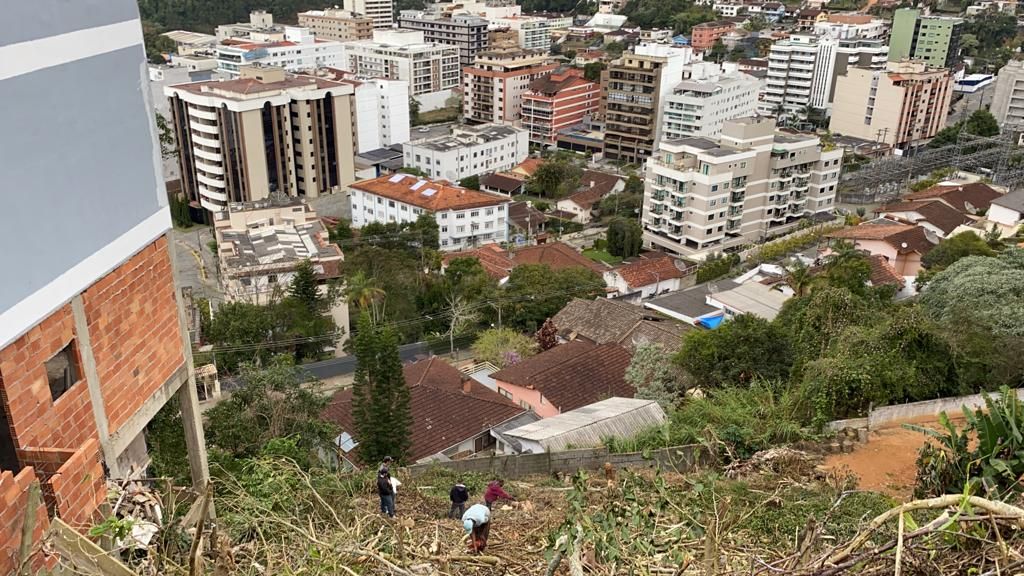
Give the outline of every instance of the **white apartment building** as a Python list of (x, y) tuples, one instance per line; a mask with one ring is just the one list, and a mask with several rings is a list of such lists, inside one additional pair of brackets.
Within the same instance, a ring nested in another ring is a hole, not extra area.
[(282, 41), (261, 43), (260, 42), (221, 44), (216, 47), (216, 58), (219, 71), (232, 76), (237, 76), (241, 67), (254, 64), (269, 67), (279, 67), (290, 72), (294, 72), (321, 67), (341, 67), (343, 60), (343, 48), (341, 42), (316, 40), (308, 28), (287, 26)]
[(825, 35), (842, 40), (847, 39), (884, 39), (887, 31), (887, 21), (867, 15), (853, 14), (832, 14), (825, 20), (816, 22), (813, 29), (814, 34)]
[(856, 38), (838, 39), (828, 35), (808, 34), (793, 34), (789, 39), (777, 42), (771, 46), (766, 84), (763, 89), (759, 110), (761, 114), (779, 116), (780, 108), (785, 117), (805, 118), (807, 107), (816, 108), (829, 113), (834, 97), (836, 77), (846, 73), (847, 68), (864, 67), (877, 70), (885, 69), (889, 49), (881, 40)]
[(483, 125), (455, 127), (451, 135), (408, 142), (403, 145), (404, 165), (422, 170), (428, 177), (456, 182), (466, 177), (511, 169), (525, 160), (529, 154), (529, 130), (504, 125), (484, 124)]
[(519, 47), (525, 50), (542, 50), (546, 51), (551, 48), (552, 32), (556, 30), (564, 30), (572, 26), (573, 21), (572, 17), (513, 16), (504, 18), (489, 18), (492, 27), (506, 27), (517, 32), (519, 37)]
[(1010, 59), (1004, 67), (999, 70), (995, 85), (994, 93), (990, 109), (1000, 124), (1012, 124), (1017, 125), (1024, 124), (1024, 61)]
[(752, 116), (756, 113), (761, 82), (756, 78), (739, 71), (733, 63), (695, 62), (684, 68), (684, 80), (674, 87), (672, 92), (663, 99), (661, 139), (670, 140), (695, 136), (715, 138), (720, 134), (725, 121), (735, 118)]
[(394, 23), (393, 4), (392, 0), (345, 0), (343, 6), (345, 10), (359, 14), (371, 18), (374, 23), (374, 28), (379, 29), (387, 29), (392, 27)]
[(343, 43), (343, 53), (342, 64), (338, 67), (364, 77), (407, 81), (410, 86), (411, 96), (416, 98), (423, 112), (444, 107), (446, 103), (460, 83), (459, 51), (457, 47), (423, 42), (423, 31), (395, 30), (374, 30), (374, 39)]
[(719, 139), (692, 138), (664, 141), (646, 165), (642, 219), (645, 246), (700, 259), (724, 249), (760, 240), (790, 231), (806, 218), (829, 214), (834, 209), (843, 150), (823, 151), (819, 137), (776, 132), (773, 118), (745, 118), (726, 121)]
[(502, 195), (454, 186), (446, 182), (437, 182), (402, 173), (352, 183), (350, 194), (352, 225), (358, 229), (372, 222), (413, 222), (423, 213), (434, 215), (439, 228), (440, 250), (445, 251), (461, 250), (485, 244), (505, 242), (508, 237), (508, 210), (511, 200)]

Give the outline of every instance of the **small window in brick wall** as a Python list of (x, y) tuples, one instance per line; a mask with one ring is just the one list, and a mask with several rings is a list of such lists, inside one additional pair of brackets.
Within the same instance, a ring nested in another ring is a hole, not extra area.
[(51, 396), (54, 401), (61, 397), (65, 392), (81, 378), (77, 355), (73, 339), (60, 351), (51, 358), (45, 362)]

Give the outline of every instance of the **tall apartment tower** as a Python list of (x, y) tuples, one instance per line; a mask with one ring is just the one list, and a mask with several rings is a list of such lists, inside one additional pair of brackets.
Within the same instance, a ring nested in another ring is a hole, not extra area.
[(661, 44), (641, 44), (611, 63), (602, 73), (601, 111), (605, 121), (605, 156), (610, 159), (638, 163), (649, 157), (656, 148), (660, 137), (664, 100), (683, 77), (683, 67), (694, 59), (693, 51), (688, 48), (677, 48)]
[(600, 102), (600, 85), (585, 79), (581, 70), (576, 67), (548, 74), (531, 82), (528, 91), (524, 93), (521, 112), (523, 127), (530, 131), (529, 141), (544, 145), (554, 144), (559, 131), (582, 122), (585, 117), (598, 113)]
[(656, 153), (647, 161), (643, 210), (644, 245), (686, 256), (702, 258), (725, 249), (787, 232), (814, 215), (829, 213), (834, 207), (843, 151), (824, 151), (817, 136), (776, 133), (773, 118), (743, 118), (726, 122), (719, 139), (689, 138), (663, 141)]
[(335, 8), (320, 10), (310, 10), (298, 14), (298, 22), (300, 27), (308, 28), (316, 38), (343, 42), (368, 39), (372, 39), (374, 26), (374, 20), (370, 17)]
[(735, 118), (753, 116), (757, 110), (760, 82), (757, 78), (738, 71), (735, 64), (728, 63), (721, 65), (711, 62), (696, 62), (684, 68), (684, 78), (664, 100), (661, 138), (666, 140), (695, 136), (716, 137), (720, 134), (725, 121)]
[(458, 14), (447, 16), (438, 13), (414, 10), (403, 10), (398, 21), (399, 28), (423, 32), (425, 42), (455, 46), (459, 49), (460, 67), (469, 66), (473, 64), (478, 54), (486, 49), (488, 44), (488, 21), (481, 17), (469, 14)]
[(394, 23), (393, 0), (345, 0), (343, 6), (345, 10), (359, 14), (363, 16), (371, 18), (375, 29), (384, 29), (391, 28)]
[(834, 133), (887, 143), (896, 148), (906, 150), (927, 141), (945, 126), (953, 88), (951, 72), (945, 68), (931, 68), (921, 61), (889, 62), (887, 69), (881, 71), (854, 67), (837, 80), (835, 105), (829, 127)]
[(999, 70), (994, 93), (990, 109), (1000, 124), (1024, 124), (1024, 61), (1011, 59), (1004, 67)]
[(912, 8), (902, 8), (895, 11), (891, 27), (889, 57), (890, 61), (899, 61), (907, 58), (925, 61), (929, 66), (951, 68), (956, 64), (964, 21), (959, 18), (920, 15), (920, 10)]
[(465, 119), (470, 122), (508, 124), (517, 122), (520, 118), (523, 96), (528, 90), (531, 82), (555, 70), (559, 66), (552, 62), (546, 52), (526, 51), (517, 48), (479, 53), (474, 64), (463, 69), (463, 84), (464, 92), (463, 111)]
[(260, 200), (274, 193), (311, 197), (335, 191), (354, 180), (354, 85), (312, 76), (290, 75), (277, 68), (243, 67), (235, 80), (198, 82), (166, 87), (165, 94), (169, 97), (179, 152), (183, 189), (189, 198), (211, 212), (224, 211), (228, 203)]
[[(205, 484), (208, 472), (189, 340), (173, 275), (173, 243), (167, 239), (171, 226), (151, 104), (148, 100), (145, 55), (137, 4), (131, 0), (80, 3), (60, 0), (37, 0), (30, 3), (6, 3), (0, 27), (0, 93), (5, 106), (0, 107), (0, 168), (9, 194), (4, 194), (6, 221), (0, 232), (0, 266), (6, 274), (0, 285), (0, 574), (16, 573), (25, 516), (35, 516), (35, 543), (55, 516), (80, 529), (99, 521), (97, 509), (106, 498), (106, 476), (121, 478), (144, 475), (149, 460), (143, 430), (171, 396), (180, 399), (194, 482)], [(39, 554), (28, 564), (33, 572), (53, 566), (57, 556)], [(28, 488), (38, 481), (45, 503), (28, 509)], [(75, 81), (74, 98), (62, 90), (43, 89)]]

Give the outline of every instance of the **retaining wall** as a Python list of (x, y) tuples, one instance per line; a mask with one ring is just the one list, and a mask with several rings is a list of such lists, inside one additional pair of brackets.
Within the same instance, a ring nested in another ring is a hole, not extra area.
[[(950, 397), (924, 401), (878, 407), (869, 411), (867, 417), (832, 421), (826, 424), (825, 428), (835, 432), (844, 430), (849, 428), (858, 429), (862, 428), (873, 429), (892, 423), (925, 417), (936, 416), (942, 412), (952, 415), (958, 415), (962, 413), (962, 408), (975, 409), (985, 407), (985, 401), (982, 393), (958, 397)], [(1015, 390), (1019, 398), (1024, 400), (1024, 388)], [(1000, 394), (996, 392), (986, 393), (994, 399)]]
[(611, 454), (604, 448), (597, 448), (535, 454), (507, 455), (414, 465), (408, 468), (413, 476), (421, 474), (437, 465), (458, 472), (471, 472), (511, 479), (533, 475), (549, 475), (555, 473), (574, 473), (578, 470), (600, 470), (606, 462), (618, 468), (623, 467), (638, 468), (642, 467), (668, 469), (680, 472), (688, 472), (709, 461), (708, 455), (701, 445), (685, 445), (646, 452)]

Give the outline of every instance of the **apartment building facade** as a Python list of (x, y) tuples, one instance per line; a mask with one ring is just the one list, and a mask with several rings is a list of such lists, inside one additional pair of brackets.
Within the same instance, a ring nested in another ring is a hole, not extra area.
[(554, 144), (559, 131), (564, 128), (578, 124), (586, 117), (597, 113), (600, 108), (600, 85), (585, 79), (581, 70), (573, 68), (552, 73), (537, 79), (530, 83), (528, 91), (524, 93), (521, 113), (523, 127), (530, 131), (529, 138), (531, 142), (544, 145)]
[(666, 140), (697, 136), (714, 138), (720, 134), (725, 121), (735, 118), (752, 116), (756, 113), (761, 83), (757, 78), (739, 71), (735, 64), (727, 63), (721, 65), (711, 62), (695, 62), (684, 68), (684, 78), (666, 97), (663, 105), (661, 138)]
[(693, 26), (691, 33), (690, 44), (694, 51), (703, 52), (710, 49), (716, 42), (720, 38), (726, 34), (735, 30), (737, 25), (734, 22), (726, 20), (707, 22)]
[(460, 83), (459, 50), (454, 46), (425, 43), (423, 32), (408, 30), (375, 30), (374, 39), (344, 43), (343, 64), (338, 67), (361, 76), (405, 81), (409, 83), (411, 96), (416, 98), (423, 112), (444, 107)]
[(782, 134), (776, 131), (773, 118), (745, 118), (726, 121), (719, 139), (691, 138), (663, 141), (656, 154), (647, 161), (642, 219), (645, 246), (689, 257), (702, 258), (727, 248), (760, 240), (792, 230), (807, 218), (830, 213), (834, 208), (843, 151), (825, 151), (816, 136)]
[(848, 39), (885, 40), (888, 28), (886, 21), (868, 14), (828, 14), (826, 19), (815, 23), (813, 29), (814, 33), (840, 39)]
[(558, 65), (553, 63), (546, 52), (526, 51), (517, 48), (483, 52), (478, 55), (473, 65), (463, 69), (463, 113), (465, 121), (502, 124), (514, 123), (520, 119), (523, 97), (532, 81), (557, 69)]
[(485, 244), (500, 243), (508, 240), (508, 210), (511, 200), (502, 195), (454, 186), (445, 181), (434, 181), (401, 173), (355, 182), (350, 187), (352, 226), (360, 228), (372, 222), (413, 222), (422, 214), (432, 214), (436, 220), (439, 228), (440, 251), (462, 250)]
[(215, 51), (218, 71), (233, 77), (237, 77), (242, 67), (256, 65), (278, 67), (293, 72), (325, 66), (337, 67), (341, 65), (343, 52), (342, 43), (333, 41), (320, 41), (315, 38), (308, 28), (285, 27), (284, 40), (268, 42), (235, 41), (218, 44)]
[(605, 122), (605, 156), (610, 159), (634, 163), (642, 162), (657, 148), (662, 124), (662, 113), (665, 99), (682, 79), (684, 66), (696, 59), (692, 49), (656, 44), (641, 44), (609, 64), (608, 68), (602, 72), (601, 114)]
[(759, 108), (760, 113), (768, 115), (783, 114), (787, 117), (805, 118), (807, 107), (818, 109), (829, 113), (836, 90), (836, 78), (855, 66), (878, 70), (885, 69), (888, 49), (880, 39), (851, 38), (839, 39), (826, 34), (795, 34), (786, 40), (777, 42), (770, 48), (768, 73)]
[(951, 68), (956, 65), (959, 53), (960, 39), (964, 26), (964, 21), (958, 18), (922, 15), (920, 9), (910, 8), (902, 8), (895, 11), (893, 17), (889, 45), (889, 61), (899, 61), (907, 58), (925, 61), (929, 66)]
[(461, 68), (473, 64), (477, 55), (487, 48), (489, 23), (486, 19), (470, 14), (456, 14), (445, 17), (440, 13), (415, 10), (403, 10), (397, 22), (400, 28), (423, 32), (425, 42), (454, 46), (458, 48)]
[(990, 110), (1000, 124), (1024, 124), (1024, 61), (1011, 59), (998, 73)]
[(178, 146), (182, 186), (189, 199), (211, 212), (224, 210), (228, 203), (261, 200), (276, 192), (290, 196), (314, 197), (337, 190), (354, 180), (354, 86), (313, 76), (290, 75), (277, 68), (245, 67), (236, 80), (199, 82), (166, 87), (164, 92), (169, 98)]
[(335, 8), (330, 8), (322, 10), (311, 10), (299, 13), (298, 18), (299, 26), (307, 28), (318, 38), (343, 42), (359, 40), (372, 39), (374, 27), (374, 20), (367, 16)]
[(537, 50), (546, 51), (550, 50), (552, 41), (552, 33), (557, 30), (567, 30), (573, 23), (573, 18), (566, 16), (527, 16), (518, 15), (509, 17), (488, 19), (492, 27), (507, 28), (517, 33), (519, 42), (519, 47), (524, 50)]
[(835, 102), (829, 128), (836, 133), (889, 144), (895, 148), (906, 150), (925, 142), (946, 126), (946, 120), (953, 91), (953, 81), (950, 71), (944, 68), (932, 68), (920, 61), (889, 62), (886, 70), (852, 68), (838, 78)]
[(375, 29), (389, 29), (394, 25), (393, 0), (345, 0), (343, 4), (343, 8), (348, 11), (371, 18)]
[[(209, 478), (189, 341), (174, 277), (170, 219), (148, 90), (140, 90), (139, 71), (146, 67), (138, 8), (132, 0), (86, 3), (40, 0), (5, 5), (4, 45), (0, 45), (0, 61), (6, 64), (0, 83), (5, 105), (0, 110), (0, 121), (7, 128), (0, 137), (0, 169), (14, 194), (5, 194), (6, 223), (0, 231), (0, 264), (9, 275), (0, 285), (0, 574), (57, 571), (58, 554), (41, 543), (53, 517), (84, 531), (103, 520), (98, 510), (107, 497), (106, 478), (143, 477), (149, 461), (144, 429), (171, 397), (179, 397), (193, 481), (202, 487)], [(69, 78), (77, 78), (72, 99), (66, 90), (40, 90), (40, 86), (66, 86)], [(31, 508), (29, 492), (43, 497)], [(72, 33), (76, 42), (63, 40)]]
[(456, 182), (466, 177), (511, 169), (527, 159), (529, 152), (529, 131), (506, 125), (483, 124), (455, 127), (450, 135), (411, 141), (403, 144), (404, 165), (422, 170), (428, 177)]

